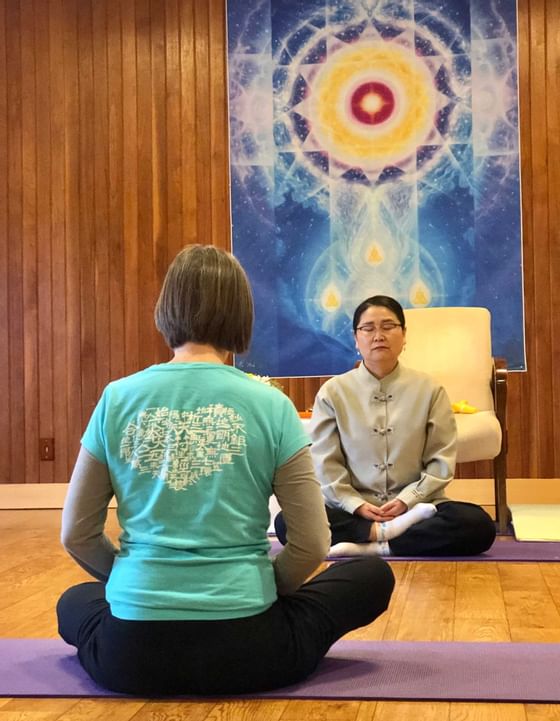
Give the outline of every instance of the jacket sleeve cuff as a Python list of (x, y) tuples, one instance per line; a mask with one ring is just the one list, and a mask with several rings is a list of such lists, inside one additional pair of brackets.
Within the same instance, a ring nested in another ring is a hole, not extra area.
[(395, 498), (401, 501), (407, 505), (408, 510), (410, 510), (418, 503), (424, 501), (413, 488), (405, 487)]
[(350, 514), (354, 514), (355, 510), (365, 503), (364, 499), (360, 497), (350, 496), (341, 501), (341, 506), (343, 510)]

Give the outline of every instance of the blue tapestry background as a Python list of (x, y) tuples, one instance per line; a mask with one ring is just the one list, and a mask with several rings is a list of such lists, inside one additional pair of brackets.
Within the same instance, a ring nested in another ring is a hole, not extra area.
[(227, 0), (231, 186), (233, 251), (249, 273), (255, 295), (256, 321), (250, 353), (235, 360), (238, 368), (271, 376), (309, 376), (339, 374), (354, 366), (356, 355), (350, 322), (355, 306), (370, 294), (385, 293), (395, 296), (405, 307), (477, 305), (491, 309), (494, 354), (506, 358), (510, 369), (525, 369), (523, 314), (517, 83), (516, 6), (515, 0), (373, 0), (369, 2), (334, 0)]

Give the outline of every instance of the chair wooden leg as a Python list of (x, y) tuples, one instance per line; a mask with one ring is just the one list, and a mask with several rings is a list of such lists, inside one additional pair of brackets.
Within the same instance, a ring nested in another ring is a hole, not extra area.
[(494, 460), (494, 484), (495, 500), (496, 518), (498, 525), (498, 533), (505, 534), (510, 520), (510, 512), (507, 503), (507, 492), (506, 481), (507, 477), (506, 466), (506, 453), (504, 448), (501, 452)]
[(496, 518), (498, 525), (498, 533), (505, 534), (511, 515), (507, 503), (507, 489), (506, 485), (507, 473), (507, 450), (508, 446), (506, 409), (507, 405), (507, 365), (504, 359), (495, 358), (492, 385), (496, 413), (502, 432), (502, 441), (500, 453), (494, 460), (494, 477)]

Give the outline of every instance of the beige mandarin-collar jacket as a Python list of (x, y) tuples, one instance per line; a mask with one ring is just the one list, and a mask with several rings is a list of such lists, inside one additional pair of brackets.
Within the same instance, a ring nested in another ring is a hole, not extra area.
[(389, 375), (379, 380), (361, 363), (358, 368), (330, 379), (322, 386), (317, 395), (309, 428), (312, 440), (312, 457), (327, 505), (351, 513), (365, 501), (378, 506), (397, 497), (410, 508), (419, 502), (438, 502), (446, 500), (444, 489), (453, 477), (456, 453), (456, 426), (449, 399), (443, 387), (426, 374), (398, 365)]

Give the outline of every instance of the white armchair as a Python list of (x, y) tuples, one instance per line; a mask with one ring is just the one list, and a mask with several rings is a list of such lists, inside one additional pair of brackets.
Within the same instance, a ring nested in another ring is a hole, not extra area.
[(455, 415), (458, 433), (457, 463), (493, 459), (496, 517), (500, 533), (505, 532), (509, 518), (506, 494), (506, 475), (507, 433), (506, 424), (507, 372), (505, 362), (492, 356), (489, 312), (486, 308), (464, 307), (436, 307), (405, 310), (407, 330), (406, 347), (401, 356), (402, 364), (423, 371), (435, 377), (445, 388), (452, 403), (464, 400), (478, 409), (476, 413)]

